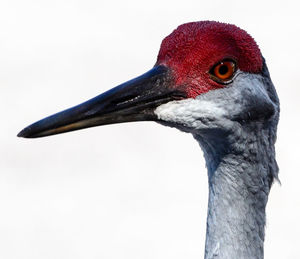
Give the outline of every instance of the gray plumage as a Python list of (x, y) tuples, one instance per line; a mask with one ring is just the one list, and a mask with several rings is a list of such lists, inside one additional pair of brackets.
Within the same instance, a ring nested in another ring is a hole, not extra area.
[(276, 92), (269, 75), (265, 62), (262, 75), (239, 72), (231, 87), (209, 92), (198, 97), (194, 104), (189, 105), (180, 101), (175, 101), (157, 109), (158, 116), (165, 120), (164, 125), (178, 128), (183, 131), (192, 133), (194, 137), (199, 143), (204, 153), (208, 172), (209, 188), (209, 195), (207, 225), (207, 233), (205, 251), (205, 259), (217, 258), (222, 259), (263, 259), (263, 252), (265, 217), (265, 210), (270, 189), (274, 178), (278, 179), (278, 168), (275, 158), (275, 148), (276, 132), (279, 115), (279, 102)]

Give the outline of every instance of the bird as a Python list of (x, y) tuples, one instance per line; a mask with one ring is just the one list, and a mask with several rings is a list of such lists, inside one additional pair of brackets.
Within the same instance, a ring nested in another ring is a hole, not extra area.
[(275, 146), (280, 109), (279, 99), (272, 81), (264, 58), (257, 43), (247, 32), (236, 25), (214, 21), (199, 21), (186, 23), (179, 26), (162, 41), (155, 65), (148, 72), (115, 87), (83, 103), (40, 120), (23, 129), (17, 136), (28, 138), (37, 138), (102, 125), (127, 122), (152, 121), (191, 134), (201, 147), (206, 163), (209, 189), (205, 248), (204, 255), (205, 259), (264, 259), (264, 244), (267, 200), (272, 184), (278, 177), (278, 167), (275, 155)]

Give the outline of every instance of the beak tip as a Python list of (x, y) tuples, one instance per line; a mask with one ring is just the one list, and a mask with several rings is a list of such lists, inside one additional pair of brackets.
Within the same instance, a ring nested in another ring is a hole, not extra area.
[(22, 131), (20, 131), (17, 135), (17, 137), (21, 137), (26, 138), (26, 135), (23, 129)]
[(17, 137), (28, 138), (32, 138), (29, 133), (30, 131), (28, 127), (26, 128), (25, 128), (18, 133), (17, 136)]

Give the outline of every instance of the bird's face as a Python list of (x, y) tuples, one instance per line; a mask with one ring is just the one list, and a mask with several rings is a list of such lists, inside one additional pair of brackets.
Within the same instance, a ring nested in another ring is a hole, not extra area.
[(273, 115), (276, 108), (277, 98), (259, 49), (254, 40), (244, 31), (233, 25), (207, 21), (190, 23), (179, 26), (176, 30), (163, 40), (155, 67), (141, 76), (116, 87), (84, 103), (46, 118), (29, 126), (18, 134), (22, 137), (41, 137), (80, 129), (95, 126), (122, 122), (150, 120), (159, 122), (169, 126), (173, 126), (185, 131), (201, 133), (211, 129), (223, 129), (228, 130), (234, 122), (244, 122)]
[(260, 51), (253, 38), (244, 31), (233, 25), (223, 24), (215, 22), (202, 22), (200, 23), (191, 23), (182, 25), (170, 35), (164, 39), (158, 57), (157, 64), (167, 66), (172, 72), (175, 86), (184, 90), (188, 98), (170, 102), (161, 105), (155, 110), (155, 114), (167, 125), (174, 126), (186, 131), (198, 134), (214, 129), (233, 130), (236, 122), (243, 124), (272, 116), (276, 111), (278, 102), (275, 90), (272, 84)]

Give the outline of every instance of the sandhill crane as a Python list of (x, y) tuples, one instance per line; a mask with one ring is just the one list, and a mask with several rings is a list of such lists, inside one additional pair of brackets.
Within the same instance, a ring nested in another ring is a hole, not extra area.
[(263, 259), (263, 252), (265, 217), (265, 210), (271, 185), (278, 175), (278, 168), (275, 158), (275, 150), (274, 146), (279, 115), (279, 101), (265, 62), (257, 45), (252, 37), (243, 30), (234, 25), (210, 21), (188, 23), (181, 25), (162, 41), (156, 64), (151, 70), (140, 76), (116, 87), (84, 103), (41, 120), (22, 130), (17, 136), (28, 138), (41, 137), (100, 125), (136, 121), (154, 121), (192, 134), (203, 150), (208, 172), (209, 188), (209, 196), (205, 253), (205, 258), (234, 259)]

